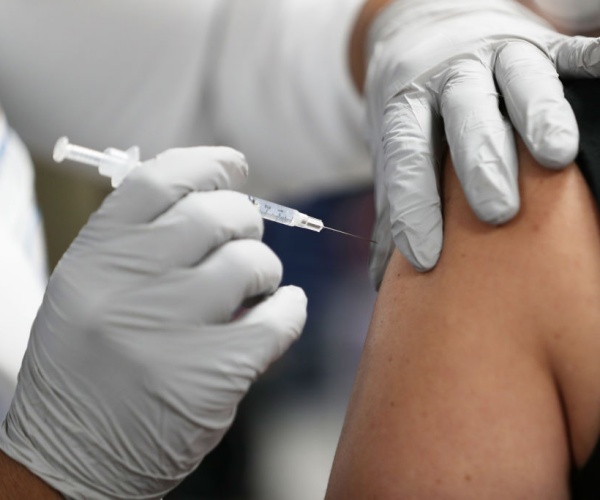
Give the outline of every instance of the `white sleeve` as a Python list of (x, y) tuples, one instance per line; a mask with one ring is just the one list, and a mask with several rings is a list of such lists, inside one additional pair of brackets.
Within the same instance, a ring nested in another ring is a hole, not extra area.
[(8, 410), (8, 405), (16, 387), (17, 377), (27, 345), (32, 324), (42, 300), (45, 284), (41, 281), (25, 255), (18, 241), (0, 226), (0, 274), (1, 278), (0, 293), (0, 422)]
[(53, 144), (60, 135), (68, 135), (73, 142), (96, 148), (140, 146), (144, 155), (150, 157), (167, 148), (197, 142), (209, 143), (211, 139), (199, 122), (202, 118), (209, 70), (206, 66), (213, 26), (217, 28), (218, 13), (224, 9), (217, 0), (53, 0), (3, 0), (0, 21), (0, 100), (12, 125), (19, 133), (35, 157), (51, 158)]
[(33, 168), (28, 154), (18, 137), (8, 126), (0, 109), (0, 421), (8, 409), (8, 405), (16, 386), (17, 376), (28, 341), (30, 329), (42, 299), (46, 281), (46, 272), (45, 249), (42, 224), (35, 201)]
[(233, 2), (225, 32), (214, 103), (215, 131), (217, 139), (243, 151), (249, 159), (250, 169), (249, 190), (273, 190), (291, 195), (366, 184), (371, 178), (370, 162), (364, 140), (364, 106), (351, 82), (348, 66), (348, 43), (353, 23), (364, 0), (247, 0)]
[(0, 99), (10, 120), (36, 156), (50, 157), (52, 145), (59, 135), (68, 135), (72, 141), (96, 148), (140, 146), (144, 159), (170, 147), (203, 144), (221, 144), (236, 147), (246, 154), (252, 167), (248, 191), (258, 195), (295, 194), (367, 183), (370, 178), (369, 162), (362, 133), (363, 105), (352, 87), (346, 67), (346, 47), (352, 23), (362, 0), (89, 0), (3, 0), (0, 21)]

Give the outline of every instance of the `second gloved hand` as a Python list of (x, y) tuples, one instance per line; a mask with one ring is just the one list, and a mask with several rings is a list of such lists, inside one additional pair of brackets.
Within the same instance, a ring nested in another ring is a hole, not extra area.
[[(194, 470), (231, 425), (238, 404), (252, 383), (300, 334), (306, 317), (306, 296), (295, 286), (278, 289), (282, 272), (281, 262), (261, 240), (263, 229), (262, 218), (244, 194), (225, 190), (238, 188), (246, 178), (248, 168), (242, 154), (227, 148), (196, 148), (169, 151), (137, 168), (91, 218), (61, 260), (53, 274), (34, 325), (20, 374), (15, 398), (0, 433), (0, 448), (69, 498), (159, 499)], [(247, 298), (268, 297), (251, 309), (240, 314), (239, 307)]]
[[(403, 0), (391, 2), (378, 16), (370, 30), (368, 71), (366, 85), (371, 147), (375, 157), (377, 220), (374, 238), (379, 243), (372, 254), (371, 273), (376, 285), (380, 282), (394, 243), (415, 268), (428, 271), (437, 263), (442, 245), (442, 218), (438, 182), (438, 171), (446, 137), (457, 174), (471, 207), (481, 220), (494, 224), (501, 224), (511, 219), (519, 210), (518, 169), (512, 122), (535, 158), (546, 167), (559, 168), (573, 161), (578, 151), (578, 128), (572, 111), (564, 96), (559, 76), (600, 76), (600, 45), (596, 39), (561, 36), (526, 9), (511, 0)], [(502, 115), (498, 95), (503, 95), (508, 117)]]

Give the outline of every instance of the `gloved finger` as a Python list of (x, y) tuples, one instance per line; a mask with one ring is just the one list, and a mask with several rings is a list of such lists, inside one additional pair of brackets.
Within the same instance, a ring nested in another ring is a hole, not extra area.
[(439, 257), (442, 245), (443, 231), (440, 197), (438, 191), (438, 175), (442, 136), (441, 123), (427, 96), (418, 91), (401, 94), (392, 99), (386, 107), (384, 115), (383, 141), (384, 163), (384, 182), (390, 207), (391, 229), (395, 244), (402, 253), (417, 270), (425, 271), (434, 267)]
[[(279, 289), (272, 295), (250, 310), (242, 317), (229, 325), (230, 329), (228, 336), (235, 338), (234, 345), (243, 346), (231, 361), (238, 371), (243, 370), (242, 375), (249, 380), (253, 380), (261, 373), (265, 371), (270, 364), (281, 356), (300, 335), (305, 325), (307, 314), (307, 299), (303, 289), (293, 286), (287, 286)], [(243, 355), (245, 362), (240, 362)], [(234, 354), (233, 350), (229, 351)]]
[[(191, 331), (192, 335), (186, 334), (187, 341), (191, 342), (189, 351), (192, 355), (182, 357), (180, 352), (173, 362), (198, 367), (201, 373), (195, 372), (200, 378), (193, 379), (187, 378), (187, 381), (203, 383), (194, 385), (200, 392), (190, 404), (201, 402), (203, 412), (196, 413), (212, 420), (209, 426), (205, 420), (202, 428), (229, 427), (236, 405), (246, 393), (251, 383), (288, 349), (301, 333), (306, 320), (307, 299), (302, 289), (294, 286), (287, 286), (281, 288), (247, 313), (242, 317), (229, 323), (202, 328), (201, 331)], [(228, 418), (223, 418), (222, 413), (225, 409)], [(206, 390), (207, 381), (210, 385), (210, 391)], [(185, 372), (194, 373), (193, 369)]]
[(134, 229), (131, 238), (136, 237), (137, 229), (142, 232), (139, 245), (129, 245), (137, 251), (148, 253), (160, 268), (167, 269), (175, 266), (184, 267), (197, 265), (207, 254), (230, 240), (241, 239), (262, 239), (264, 224), (259, 212), (249, 200), (247, 195), (235, 191), (223, 190), (219, 191), (190, 193), (151, 223)]
[(281, 261), (268, 246), (256, 240), (245, 239), (231, 241), (218, 248), (212, 253), (198, 266), (191, 283), (190, 294), (195, 294), (195, 299), (191, 299), (190, 303), (193, 307), (193, 314), (197, 321), (206, 324), (228, 322), (244, 301), (253, 297), (271, 295), (279, 286), (283, 272)]
[(550, 54), (555, 62), (559, 75), (565, 77), (596, 77), (600, 76), (600, 38), (579, 37), (567, 37), (561, 38), (554, 44), (550, 47)]
[[(119, 301), (111, 297), (111, 303), (118, 305), (118, 301), (129, 305), (128, 315), (137, 318), (138, 322), (147, 321), (149, 325), (168, 324), (174, 320), (179, 326), (188, 325), (195, 327), (201, 325), (221, 324), (230, 321), (244, 300), (250, 297), (271, 295), (278, 287), (282, 276), (282, 263), (270, 248), (256, 240), (244, 239), (230, 241), (209, 254), (203, 262), (194, 268), (181, 268), (172, 270), (160, 276), (151, 276), (146, 287), (141, 285), (133, 288), (131, 292), (135, 297), (126, 297)], [(137, 304), (138, 311), (131, 311), (132, 304)]]
[(579, 135), (577, 123), (572, 109), (564, 96), (563, 88), (554, 65), (540, 49), (527, 42), (511, 42), (502, 48), (498, 54), (495, 67), (497, 81), (504, 97), (507, 109), (512, 122), (520, 134), (528, 148), (537, 161), (546, 167), (559, 168), (570, 164), (576, 157), (579, 146)]
[(151, 221), (166, 211), (175, 203), (188, 194), (195, 191), (208, 191), (218, 189), (237, 189), (245, 182), (248, 172), (248, 166), (244, 156), (235, 150), (224, 147), (198, 147), (194, 148), (171, 149), (144, 163), (136, 169), (126, 178), (121, 186), (108, 196), (98, 213), (100, 218), (108, 219), (126, 224), (142, 223)]
[(445, 125), (446, 134), (455, 170), (472, 209), (481, 220), (493, 224), (501, 224), (511, 219), (519, 210), (518, 165), (514, 135), (510, 122), (502, 116), (499, 108), (497, 91), (491, 71), (478, 60), (466, 59), (455, 64), (444, 88), (441, 100), (441, 109)]

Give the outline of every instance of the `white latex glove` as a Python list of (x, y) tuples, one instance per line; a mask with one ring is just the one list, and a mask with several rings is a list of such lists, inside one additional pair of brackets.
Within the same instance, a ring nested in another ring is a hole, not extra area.
[[(236, 189), (245, 179), (248, 167), (242, 155), (228, 148), (196, 148), (168, 151), (135, 170), (91, 218), (57, 266), (36, 319), (18, 381), (16, 396), (0, 432), (0, 448), (70, 499), (155, 499), (163, 496), (193, 470), (222, 437), (234, 419), (236, 407), (253, 381), (296, 340), (305, 322), (306, 298), (302, 290), (291, 286), (278, 289), (283, 268), (276, 255), (260, 241), (263, 231), (262, 219), (244, 194), (217, 189)], [(240, 316), (237, 310), (247, 298), (273, 294)]]
[[(374, 238), (378, 243), (371, 258), (371, 275), (378, 286), (393, 248), (392, 240), (417, 270), (429, 270), (435, 265), (441, 252), (443, 232), (440, 198), (438, 191), (438, 170), (446, 136), (456, 171), (470, 205), (479, 218), (491, 224), (501, 224), (512, 218), (519, 210), (518, 168), (512, 122), (535, 158), (546, 167), (558, 168), (569, 164), (577, 155), (579, 135), (575, 117), (564, 95), (558, 76), (600, 76), (600, 45), (597, 39), (561, 36), (525, 8), (510, 0), (402, 0), (393, 2), (379, 14), (369, 33), (369, 55), (366, 89), (371, 148), (375, 157), (377, 221)], [(499, 108), (499, 93), (503, 96), (510, 120), (502, 115)]]

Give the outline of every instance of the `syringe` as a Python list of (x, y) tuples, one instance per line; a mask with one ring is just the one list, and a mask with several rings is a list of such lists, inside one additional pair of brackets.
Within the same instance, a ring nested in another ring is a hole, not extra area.
[[(76, 162), (97, 167), (101, 175), (111, 178), (112, 187), (118, 187), (127, 175), (135, 168), (141, 165), (139, 147), (133, 147), (125, 151), (114, 148), (108, 148), (103, 152), (72, 144), (67, 137), (61, 137), (55, 144), (53, 158), (58, 164), (66, 159)], [(316, 232), (320, 232), (324, 229), (365, 240), (367, 239), (356, 235), (325, 226), (321, 220), (302, 213), (297, 210), (290, 208), (249, 195), (249, 200), (257, 207), (261, 215), (265, 219), (289, 226), (304, 228)]]
[(273, 221), (285, 225), (299, 227), (317, 232), (319, 232), (325, 227), (322, 221), (302, 213), (297, 210), (258, 198), (252, 196), (248, 196), (250, 200), (258, 209), (264, 219)]
[(125, 151), (114, 148), (107, 148), (102, 152), (76, 145), (70, 143), (68, 138), (64, 136), (57, 140), (53, 153), (53, 158), (55, 162), (59, 163), (65, 160), (65, 159), (84, 164), (97, 167), (101, 175), (111, 178), (111, 185), (116, 188), (134, 168), (141, 165), (139, 147), (133, 147)]

